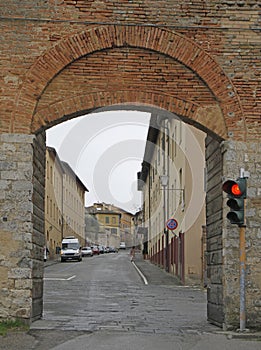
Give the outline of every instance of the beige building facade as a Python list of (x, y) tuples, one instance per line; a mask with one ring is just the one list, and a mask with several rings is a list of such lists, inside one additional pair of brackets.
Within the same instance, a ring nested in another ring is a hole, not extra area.
[(58, 255), (62, 240), (64, 237), (73, 236), (79, 239), (82, 246), (85, 245), (85, 192), (88, 190), (79, 178), (74, 172), (67, 162), (61, 161), (55, 149), (51, 147), (47, 147), (46, 154), (46, 175), (45, 198), (45, 232), (46, 246), (49, 251), (49, 258), (54, 258), (57, 253)]
[(150, 260), (175, 275), (185, 284), (197, 284), (202, 280), (204, 252), (202, 248), (202, 242), (203, 228), (205, 224), (204, 158), (204, 144), (205, 134), (177, 119), (166, 119), (152, 114), (146, 145), (142, 169), (138, 174), (139, 188), (143, 193), (143, 226), (147, 229), (148, 237), (144, 247)]
[[(106, 246), (112, 246), (118, 248), (120, 244), (120, 242), (124, 241), (127, 247), (131, 247), (134, 243), (134, 233), (133, 214), (126, 211), (111, 204), (107, 204), (102, 202), (103, 203), (95, 203), (91, 206), (86, 208), (88, 214), (93, 216), (97, 221), (99, 225), (99, 231), (98, 235), (91, 235), (95, 238), (96, 242), (93, 242), (93, 237), (91, 242), (99, 244)], [(87, 235), (91, 236), (89, 232), (88, 227), (86, 229)]]
[(94, 203), (93, 205), (86, 208), (86, 212), (90, 215), (96, 220), (97, 224), (97, 232), (91, 232), (90, 228), (86, 227), (86, 237), (88, 237), (88, 244), (91, 245), (95, 244), (99, 245), (115, 247), (119, 247), (120, 241), (120, 226), (121, 216), (120, 212), (112, 208), (110, 204), (100, 203)]

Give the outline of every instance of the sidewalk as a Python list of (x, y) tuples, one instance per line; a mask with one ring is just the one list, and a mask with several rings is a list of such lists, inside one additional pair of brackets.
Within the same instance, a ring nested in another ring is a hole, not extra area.
[(148, 284), (167, 285), (181, 285), (181, 283), (179, 279), (175, 276), (166, 272), (166, 271), (162, 269), (156, 265), (152, 264), (149, 260), (144, 260), (141, 254), (136, 254), (134, 262), (138, 268), (139, 268), (146, 278), (148, 282)]
[[(165, 285), (173, 285), (182, 286), (182, 285), (178, 278), (175, 276), (166, 272), (166, 271), (156, 265), (155, 265), (148, 260), (144, 260), (141, 254), (137, 254), (135, 258), (135, 263), (137, 267), (141, 270), (142, 274), (147, 278), (148, 284)], [(216, 331), (213, 333), (226, 335), (230, 339), (235, 338), (233, 339), (252, 340), (256, 340), (261, 341), (261, 332), (259, 331), (245, 329), (247, 330), (243, 332), (237, 331), (224, 331), (220, 328), (216, 326)], [(191, 288), (195, 288), (192, 285)], [(199, 288), (201, 287), (197, 286)]]
[(54, 264), (56, 264), (60, 262), (60, 257), (58, 257), (54, 259), (46, 259), (48, 260), (44, 262), (44, 268), (50, 266)]

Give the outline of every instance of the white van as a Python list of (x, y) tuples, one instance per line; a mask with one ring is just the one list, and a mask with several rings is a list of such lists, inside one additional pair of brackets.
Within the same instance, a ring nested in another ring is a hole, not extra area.
[(61, 262), (63, 262), (67, 260), (76, 260), (81, 261), (82, 259), (82, 255), (80, 243), (78, 239), (72, 236), (68, 237), (67, 237), (62, 240), (62, 246), (60, 254), (61, 254)]
[(120, 249), (126, 249), (126, 246), (125, 242), (120, 242), (119, 250)]

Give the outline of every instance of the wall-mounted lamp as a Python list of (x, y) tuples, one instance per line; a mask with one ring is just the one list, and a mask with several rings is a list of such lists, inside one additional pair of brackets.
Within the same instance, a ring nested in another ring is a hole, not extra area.
[(165, 187), (168, 185), (169, 177), (168, 175), (161, 175), (160, 178), (161, 184), (164, 188)]

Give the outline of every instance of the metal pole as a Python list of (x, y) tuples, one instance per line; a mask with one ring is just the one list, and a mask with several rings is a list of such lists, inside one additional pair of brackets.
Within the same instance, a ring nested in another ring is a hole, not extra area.
[(245, 236), (246, 226), (241, 226), (240, 229), (240, 331), (244, 331), (246, 326), (246, 320), (245, 299), (245, 278), (246, 270), (245, 272), (246, 264), (245, 241)]
[(166, 186), (164, 186), (163, 199), (163, 214), (164, 228), (163, 233), (164, 231), (165, 239), (165, 245), (164, 254), (165, 260), (164, 258), (165, 262), (165, 269), (167, 272), (167, 247), (166, 249), (167, 245), (167, 229), (165, 228), (166, 218)]
[(166, 237), (165, 236), (166, 242), (166, 246), (165, 250), (166, 258), (166, 269), (165, 267), (166, 272), (169, 272), (169, 249), (168, 245), (169, 241), (168, 243), (169, 239), (169, 233), (168, 229), (165, 229), (165, 233)]

